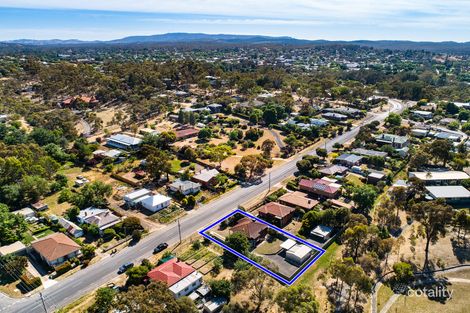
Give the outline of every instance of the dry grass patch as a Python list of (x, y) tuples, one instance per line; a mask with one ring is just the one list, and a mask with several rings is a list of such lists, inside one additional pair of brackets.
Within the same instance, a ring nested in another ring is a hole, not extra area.
[(377, 294), (377, 312), (379, 312), (381, 311), (383, 307), (394, 293), (392, 289), (389, 287), (385, 285), (381, 285), (381, 286)]
[(454, 283), (446, 287), (450, 290), (453, 290), (453, 297), (444, 303), (439, 303), (441, 302), (431, 300), (425, 296), (420, 297), (412, 296), (414, 297), (400, 296), (394, 304), (390, 308), (389, 312), (417, 313), (446, 312), (444, 313), (461, 313), (468, 312), (468, 308), (470, 304), (470, 299), (468, 296), (468, 291), (470, 287), (470, 284)]

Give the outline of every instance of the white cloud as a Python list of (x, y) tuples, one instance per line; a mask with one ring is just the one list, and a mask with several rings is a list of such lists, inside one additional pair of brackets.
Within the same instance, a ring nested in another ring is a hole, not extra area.
[(207, 14), (233, 16), (242, 16), (272, 18), (332, 18), (343, 18), (347, 20), (362, 18), (366, 17), (372, 19), (387, 17), (400, 16), (405, 12), (414, 12), (424, 15), (466, 16), (468, 19), (470, 12), (470, 1), (464, 0), (346, 0), (242, 0), (235, 1), (219, 0), (79, 0), (44, 0), (40, 1), (34, 0), (0, 0), (0, 6), (28, 8), (57, 8), (123, 11), (145, 12)]
[[(367, 28), (373, 33), (386, 34), (410, 34), (431, 35), (436, 31), (442, 32), (438, 40), (447, 40), (446, 34), (459, 34), (447, 39), (470, 41), (470, 36), (466, 33), (470, 28), (470, 0), (229, 0), (67, 0), (0, 0), (0, 7), (59, 9), (70, 9), (154, 13), (175, 13), (179, 15), (155, 16), (150, 15), (138, 17), (139, 21), (153, 23), (182, 24), (189, 32), (188, 25), (213, 27), (214, 32), (228, 30), (232, 33), (248, 32), (238, 25), (253, 26), (253, 33), (265, 26), (263, 33), (272, 32), (282, 29), (296, 28), (299, 34), (305, 33), (309, 38), (322, 36), (321, 30), (337, 29), (345, 33), (338, 33), (337, 37), (347, 37), (346, 32), (358, 29), (362, 31)], [(85, 14), (107, 14), (104, 12), (89, 12)], [(362, 38), (364, 33), (358, 33), (353, 35)], [(224, 24), (233, 28), (223, 28)]]

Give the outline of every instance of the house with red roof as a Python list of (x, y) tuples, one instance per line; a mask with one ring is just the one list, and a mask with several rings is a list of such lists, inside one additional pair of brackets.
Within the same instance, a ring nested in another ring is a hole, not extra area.
[(338, 184), (333, 180), (326, 178), (318, 178), (313, 180), (307, 179), (301, 179), (299, 183), (299, 188), (301, 191), (305, 191), (318, 196), (330, 199), (339, 197), (341, 185)]
[(292, 219), (295, 211), (295, 209), (291, 207), (275, 202), (271, 202), (264, 205), (258, 209), (258, 216), (263, 219), (277, 226), (282, 227), (286, 226)]
[(31, 247), (43, 261), (47, 263), (49, 266), (54, 267), (62, 264), (66, 261), (79, 256), (81, 252), (81, 246), (64, 234), (62, 233), (55, 233), (48, 236), (33, 242), (32, 241)]
[(188, 138), (197, 137), (199, 133), (199, 130), (195, 128), (189, 127), (187, 128), (179, 129), (175, 131), (177, 141), (178, 140), (183, 140)]
[(293, 192), (289, 192), (281, 196), (278, 200), (279, 203), (296, 208), (299, 208), (305, 210), (310, 210), (314, 208), (318, 203), (319, 205), (319, 201), (312, 199), (309, 198), (307, 194), (299, 191), (295, 191)]
[(80, 95), (81, 96), (69, 97), (65, 99), (61, 102), (62, 107), (66, 107), (77, 106), (77, 104), (82, 103), (83, 103), (89, 106), (93, 106), (99, 103), (99, 102), (94, 96), (90, 96)]
[(230, 231), (235, 234), (236, 232), (245, 234), (250, 241), (253, 246), (255, 246), (259, 243), (264, 240), (267, 234), (268, 229), (267, 225), (251, 219), (246, 217), (239, 220), (235, 226), (231, 227)]
[(202, 279), (203, 275), (189, 265), (174, 258), (164, 263), (148, 272), (147, 277), (153, 281), (159, 281), (165, 283), (176, 299), (190, 294), (201, 286), (203, 282)]

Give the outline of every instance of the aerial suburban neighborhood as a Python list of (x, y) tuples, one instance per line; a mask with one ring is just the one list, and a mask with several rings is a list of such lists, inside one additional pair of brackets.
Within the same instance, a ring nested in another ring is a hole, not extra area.
[(159, 312), (235, 312), (314, 313), (321, 312), (468, 312), (470, 275), (470, 48), (449, 43), (402, 41), (313, 41), (282, 37), (172, 33), (162, 35), (129, 37), (109, 41), (27, 40), (0, 41), (0, 313), (73, 312), (104, 313)]

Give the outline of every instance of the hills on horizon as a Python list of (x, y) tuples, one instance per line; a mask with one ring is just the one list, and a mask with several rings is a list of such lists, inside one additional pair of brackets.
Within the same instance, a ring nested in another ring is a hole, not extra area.
[(274, 36), (250, 35), (210, 34), (198, 33), (167, 33), (162, 34), (143, 36), (131, 36), (113, 40), (103, 41), (85, 41), (74, 39), (63, 40), (59, 39), (41, 40), (27, 39), (23, 39), (4, 41), (0, 41), (2, 44), (9, 44), (29, 46), (62, 46), (85, 45), (121, 45), (144, 44), (194, 43), (203, 44), (259, 45), (266, 44), (289, 45), (333, 45), (337, 44), (344, 45), (355, 45), (364, 46), (382, 49), (405, 50), (424, 50), (434, 52), (441, 52), (470, 53), (470, 42), (455, 42), (451, 41), (441, 42), (423, 42), (400, 40), (358, 40), (350, 41), (310, 40), (298, 39), (286, 36), (272, 37)]

